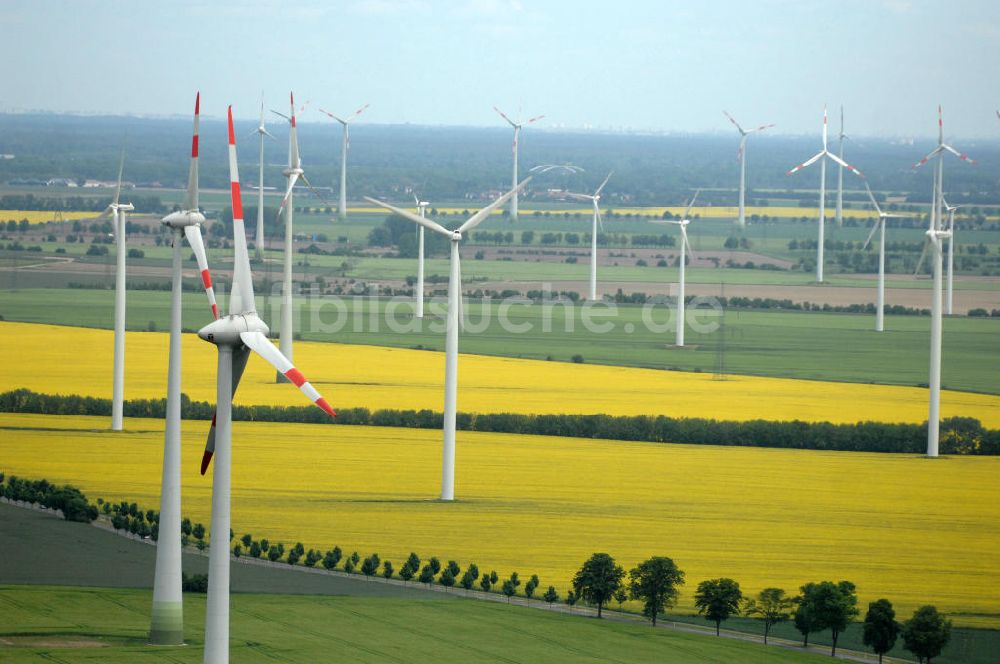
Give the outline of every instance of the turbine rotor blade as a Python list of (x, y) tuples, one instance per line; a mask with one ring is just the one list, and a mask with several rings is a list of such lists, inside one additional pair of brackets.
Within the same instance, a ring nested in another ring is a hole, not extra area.
[(493, 106), (493, 108), (504, 120), (508, 122), (511, 126), (516, 128), (518, 125), (513, 121), (502, 111), (496, 106)]
[(204, 288), (206, 292), (213, 315), (214, 320), (219, 318), (218, 309), (211, 278), (208, 267), (206, 253), (199, 224), (184, 227), (184, 234), (194, 253)]
[(316, 196), (326, 207), (333, 207), (331, 203), (324, 198), (321, 193), (317, 189), (313, 187), (303, 172), (299, 177), (300, 177), (312, 194)]
[(912, 166), (912, 170), (915, 170), (920, 167), (924, 165), (933, 158), (943, 151), (943, 147), (939, 145), (938, 147), (933, 150), (924, 157), (919, 161)]
[(546, 116), (544, 115), (539, 115), (529, 119), (523, 123), (522, 122), (522, 126), (531, 124), (544, 118)]
[(595, 197), (599, 195), (606, 185), (610, 179), (614, 171), (611, 171), (597, 189), (594, 194)]
[(967, 154), (961, 153), (949, 145), (945, 144), (942, 144), (943, 149), (949, 152), (961, 160), (969, 163), (975, 165), (977, 162), (969, 157)]
[(739, 124), (727, 111), (723, 110), (723, 113), (729, 120), (738, 130), (740, 132), (741, 136), (746, 134), (746, 133)]
[(271, 342), (261, 331), (248, 331), (240, 333), (240, 339), (252, 350), (263, 358), (283, 375), (320, 408), (332, 417), (337, 415), (327, 402), (302, 374)]
[(882, 211), (875, 198), (869, 186), (867, 181), (865, 181), (865, 185), (868, 196), (871, 201), (873, 206), (876, 211), (881, 217)]
[(695, 193), (691, 200), (686, 207), (683, 219), (686, 220), (690, 218), (690, 212), (700, 192), (699, 188)]
[(196, 96), (196, 101), (194, 115), (191, 154), (191, 160), (189, 172), (189, 180), (186, 195), (183, 206), (185, 210), (197, 210), (199, 205), (199, 193), (198, 189), (199, 167), (199, 137), (200, 115), (200, 91)]
[(117, 186), (113, 201), (113, 205), (117, 206), (119, 203), (123, 179), (123, 173), (125, 154), (125, 149), (123, 145), (121, 152), (120, 163), (117, 180)]
[(786, 173), (786, 176), (789, 176), (811, 165), (821, 159), (826, 153), (825, 149), (811, 158), (799, 165), (793, 168)]
[(563, 196), (571, 198), (581, 200), (593, 201), (596, 197), (592, 195), (576, 193), (572, 192), (563, 192)]
[(463, 233), (474, 228), (491, 215), (495, 210), (501, 206), (515, 194), (519, 192), (532, 180), (533, 176), (529, 176), (523, 180), (515, 187), (495, 200), (494, 202), (478, 211), (460, 226), (458, 231)]
[(914, 272), (915, 277), (920, 271), (927, 254), (927, 251), (930, 244), (930, 240), (928, 237), (925, 242)]
[(234, 261), (232, 291), (230, 299), (230, 315), (254, 312), (255, 306), (252, 277), (250, 269), (243, 215), (242, 203), (238, 171), (235, 137), (232, 115), (232, 106), (228, 108), (229, 164), (231, 187), (231, 205), (233, 221), (234, 249)]
[[(238, 386), (244, 373), (251, 350), (244, 345), (240, 345), (233, 353), (232, 382), (232, 395), (235, 395)], [(200, 470), (200, 474), (204, 476), (208, 468), (214, 453), (216, 432), (216, 414), (213, 412), (209, 433), (207, 438), (206, 445), (201, 462)]]
[(878, 228), (880, 223), (884, 223), (884, 218), (879, 217), (876, 221), (863, 246), (862, 251), (866, 250), (871, 242)]
[(363, 199), (373, 204), (388, 210), (400, 216), (410, 220), (430, 230), (440, 234), (450, 239), (453, 237), (453, 233), (434, 221), (428, 218), (420, 216), (411, 212), (367, 196)]
[(319, 110), (326, 115), (332, 119), (346, 126), (347, 122), (332, 113), (331, 113), (321, 108)]
[(865, 177), (861, 171), (855, 167), (849, 164), (836, 155), (829, 152), (825, 152), (826, 156), (839, 165), (846, 168), (860, 177), (863, 178)]
[(291, 195), (297, 181), (302, 174), (298, 173), (292, 173), (290, 177), (288, 186), (279, 206), (277, 213), (280, 216), (287, 202)]

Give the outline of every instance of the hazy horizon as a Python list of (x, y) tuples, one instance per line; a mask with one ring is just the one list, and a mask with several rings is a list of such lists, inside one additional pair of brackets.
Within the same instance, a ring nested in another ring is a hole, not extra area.
[(119, 2), (35, 2), (8, 0), (0, 9), (12, 56), (0, 63), (5, 86), (0, 93), (0, 111), (158, 117), (189, 116), (195, 91), (202, 90), (204, 115), (222, 118), (229, 103), (241, 119), (257, 117), (263, 87), (269, 108), (286, 109), (289, 88), (299, 104), (313, 101), (303, 122), (320, 122), (317, 106), (345, 115), (370, 102), (360, 123), (454, 127), (503, 127), (494, 104), (513, 116), (545, 115), (538, 128), (692, 134), (736, 132), (721, 113), (725, 108), (746, 127), (775, 122), (774, 134), (819, 134), (824, 102), (830, 106), (831, 136), (839, 130), (839, 106), (843, 104), (848, 135), (924, 140), (936, 135), (936, 106), (944, 105), (946, 135), (974, 138), (1000, 137), (999, 99), (987, 78), (1000, 59), (1000, 4), (979, 0), (942, 4), (915, 0), (847, 1), (832, 5), (766, 0), (753, 6), (719, 0), (696, 6), (678, 2), (636, 2), (614, 7), (561, 0), (468, 0), (451, 4), (424, 0), (350, 0), (333, 7), (317, 2), (174, 3), (138, 8)]

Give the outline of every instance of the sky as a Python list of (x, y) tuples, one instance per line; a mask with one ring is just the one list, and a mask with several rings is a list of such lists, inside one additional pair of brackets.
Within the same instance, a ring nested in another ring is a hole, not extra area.
[(494, 104), (514, 116), (546, 115), (538, 127), (699, 133), (733, 131), (721, 111), (726, 108), (745, 126), (774, 122), (776, 134), (818, 133), (825, 103), (834, 115), (844, 105), (847, 134), (927, 139), (936, 134), (936, 106), (943, 103), (948, 136), (999, 137), (1000, 3), (995, 0), (796, 0), (621, 0), (613, 3), (582, 0), (342, 0), (120, 2), (115, 0), (3, 0), (0, 4), (0, 30), (5, 48), (0, 63), (0, 112), (43, 111), (145, 115), (190, 114), (195, 90), (202, 91), (204, 114), (223, 118), (228, 103), (242, 119), (257, 115), (263, 90), (269, 108), (286, 109), (289, 90), (309, 106), (301, 121), (321, 121), (315, 107), (345, 115), (370, 102), (362, 121), (383, 124), (502, 126)]

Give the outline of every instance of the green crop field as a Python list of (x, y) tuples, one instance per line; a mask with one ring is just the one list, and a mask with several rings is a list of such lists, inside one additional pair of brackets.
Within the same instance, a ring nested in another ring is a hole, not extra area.
[[(684, 350), (672, 347), (674, 335), (668, 312), (662, 304), (652, 310), (651, 318), (661, 329), (650, 329), (644, 324), (642, 307), (618, 306), (616, 317), (594, 315), (593, 323), (614, 323), (609, 333), (590, 332), (582, 325), (582, 307), (553, 306), (551, 331), (545, 331), (543, 305), (513, 305), (507, 314), (511, 324), (531, 324), (530, 332), (515, 335), (503, 329), (498, 318), (500, 305), (467, 304), (468, 325), (459, 342), (462, 352), (565, 361), (578, 354), (591, 363), (715, 372), (722, 361), (727, 373), (841, 381), (917, 385), (927, 382), (930, 319), (925, 316), (888, 316), (885, 334), (873, 332), (873, 316), (808, 312), (727, 311), (722, 326), (711, 310), (697, 318), (713, 328), (703, 333), (689, 330)], [(370, 316), (372, 308), (385, 309), (387, 303), (369, 299), (345, 300), (342, 309), (327, 298), (298, 298), (297, 327), (307, 340), (443, 350), (444, 333), (432, 307), (422, 323), (413, 319), (408, 299), (396, 307), (397, 332), (388, 328), (384, 315)], [(945, 319), (943, 382), (948, 389), (997, 393), (1000, 389), (1000, 347), (996, 342), (1000, 320), (958, 317)], [(28, 289), (0, 292), (0, 316), (9, 321), (56, 323), (70, 321), (77, 326), (111, 328), (113, 295), (110, 291), (65, 289)], [(169, 292), (135, 291), (128, 296), (128, 329), (168, 328)], [(194, 330), (207, 322), (204, 295), (188, 292), (184, 297), (184, 326)], [(257, 296), (264, 319), (275, 325), (280, 298)]]

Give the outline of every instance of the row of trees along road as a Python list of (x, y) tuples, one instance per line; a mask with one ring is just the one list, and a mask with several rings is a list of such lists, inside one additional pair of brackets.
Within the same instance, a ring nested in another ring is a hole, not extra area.
[[(808, 646), (809, 634), (830, 630), (832, 637), (831, 656), (835, 656), (838, 639), (859, 614), (855, 584), (848, 581), (807, 583), (801, 587), (799, 596), (789, 597), (783, 589), (771, 587), (763, 589), (754, 597), (744, 597), (738, 582), (730, 578), (717, 578), (700, 582), (695, 593), (695, 608), (708, 620), (715, 623), (717, 637), (723, 621), (741, 614), (760, 619), (763, 625), (765, 645), (774, 625), (791, 619), (803, 638), (803, 647)], [(607, 553), (594, 553), (574, 576), (567, 603), (581, 599), (597, 608), (598, 618), (602, 617), (603, 607), (614, 598), (620, 603), (629, 598), (643, 602), (643, 615), (656, 625), (658, 615), (675, 605), (681, 585), (685, 584), (685, 574), (670, 557), (653, 556), (627, 572)], [(924, 606), (917, 610), (911, 619), (901, 624), (896, 621), (895, 612), (889, 599), (880, 599), (871, 603), (863, 623), (863, 643), (879, 656), (879, 660), (894, 647), (898, 637), (902, 636), (905, 649), (917, 656), (920, 662), (929, 662), (941, 652), (950, 639), (951, 623), (932, 606)]]

